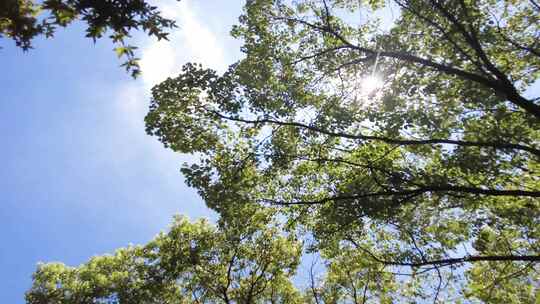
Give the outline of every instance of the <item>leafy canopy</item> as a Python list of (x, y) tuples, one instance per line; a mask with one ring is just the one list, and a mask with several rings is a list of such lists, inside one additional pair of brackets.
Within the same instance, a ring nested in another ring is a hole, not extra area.
[[(365, 262), (357, 264), (362, 273), (392, 272), (396, 274), (385, 282), (407, 282), (408, 298), (420, 300), (429, 297), (445, 302), (463, 298), (492, 303), (533, 303), (540, 295), (538, 284), (540, 253), (540, 131), (540, 99), (529, 90), (540, 78), (540, 7), (536, 1), (463, 0), (459, 1), (421, 0), (367, 1), (339, 0), (270, 1), (256, 0), (246, 2), (244, 13), (231, 34), (242, 40), (245, 57), (222, 75), (195, 64), (186, 64), (181, 74), (154, 87), (151, 109), (146, 119), (147, 131), (176, 152), (201, 154), (200, 161), (182, 168), (189, 184), (197, 188), (208, 205), (227, 218), (245, 203), (281, 210), (291, 227), (312, 233), (316, 240), (311, 249), (336, 258), (346, 251)], [(398, 279), (406, 271), (412, 276), (404, 280)], [(379, 19), (394, 15), (392, 23)]]
[(161, 16), (156, 7), (143, 0), (46, 0), (37, 2), (33, 0), (5, 0), (0, 3), (0, 37), (5, 36), (13, 39), (18, 47), (28, 51), (32, 46), (32, 41), (36, 36), (44, 35), (48, 38), (53, 36), (58, 27), (65, 27), (77, 20), (81, 20), (87, 25), (86, 36), (95, 40), (106, 35), (117, 45), (115, 51), (119, 57), (125, 57), (126, 61), (121, 65), (135, 77), (141, 72), (135, 54), (137, 47), (126, 43), (131, 31), (141, 29), (150, 35), (159, 39), (167, 39), (167, 30), (175, 27), (175, 22)]
[(33, 277), (33, 285), (26, 295), (27, 303), (37, 304), (46, 303), (86, 304), (92, 303), (262, 303), (270, 300), (276, 303), (294, 303), (299, 301), (300, 294), (293, 286), (290, 279), (298, 265), (301, 251), (300, 243), (292, 237), (281, 235), (276, 226), (269, 223), (267, 215), (259, 214), (235, 223), (221, 224), (214, 226), (203, 220), (192, 222), (183, 217), (176, 217), (168, 232), (160, 234), (145, 246), (133, 246), (117, 250), (114, 255), (96, 256), (86, 263), (76, 268), (68, 267), (60, 263), (40, 264)]

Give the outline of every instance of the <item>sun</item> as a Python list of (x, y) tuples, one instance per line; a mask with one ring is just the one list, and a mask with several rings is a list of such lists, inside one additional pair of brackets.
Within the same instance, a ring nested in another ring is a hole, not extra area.
[(360, 90), (363, 95), (369, 95), (374, 93), (378, 90), (382, 88), (384, 83), (379, 75), (370, 75), (366, 76), (361, 79), (359, 84), (360, 86)]

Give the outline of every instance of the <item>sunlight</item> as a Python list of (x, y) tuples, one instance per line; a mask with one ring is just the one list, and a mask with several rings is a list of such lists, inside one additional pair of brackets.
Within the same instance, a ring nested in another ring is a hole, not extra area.
[(381, 78), (377, 75), (370, 75), (363, 77), (360, 81), (360, 89), (362, 94), (365, 95), (369, 95), (382, 88), (383, 84), (384, 84)]

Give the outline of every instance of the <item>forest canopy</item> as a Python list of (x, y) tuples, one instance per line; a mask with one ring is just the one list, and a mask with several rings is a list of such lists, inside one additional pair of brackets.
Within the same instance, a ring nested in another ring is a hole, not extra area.
[[(167, 268), (144, 254), (162, 254), (149, 249), (128, 248), (129, 255), (140, 249), (143, 253), (134, 260), (125, 259), (119, 264), (143, 286), (135, 288), (146, 294), (153, 288), (182, 294), (165, 301), (151, 296), (139, 303), (337, 303), (452, 302), (487, 303), (535, 303), (540, 296), (540, 97), (537, 87), (540, 75), (540, 4), (535, 1), (462, 0), (458, 1), (422, 0), (365, 1), (349, 0), (316, 0), (290, 1), (250, 0), (231, 34), (242, 41), (243, 58), (222, 74), (193, 62), (185, 65), (181, 74), (154, 86), (146, 130), (173, 151), (198, 155), (199, 160), (181, 167), (189, 185), (197, 189), (208, 206), (220, 214), (219, 227), (244, 221), (241, 229), (249, 229), (245, 251), (257, 251), (261, 258), (232, 254), (245, 243), (209, 241), (204, 250), (220, 252), (195, 263), (180, 264), (192, 254), (182, 248), (194, 240), (171, 234), (167, 236), (179, 245), (170, 250), (178, 255), (167, 260), (181, 268)], [(33, 300), (35, 290), (42, 297), (75, 293), (70, 282), (78, 280), (94, 260), (78, 268), (67, 270), (62, 266), (40, 266), (27, 299), (32, 303), (46, 303)], [(325, 270), (318, 274), (311, 272), (303, 288), (291, 283), (300, 257), (296, 247), (320, 257)], [(202, 272), (221, 269), (214, 280), (228, 284), (211, 287), (199, 285), (201, 275), (192, 268), (203, 260)], [(245, 280), (256, 285), (258, 273), (266, 284), (257, 297), (244, 298)], [(238, 258), (247, 273), (233, 278), (222, 272)], [(251, 250), (262, 235), (271, 250)], [(160, 279), (138, 272), (139, 265), (144, 273), (155, 266)], [(48, 271), (68, 271), (69, 275), (42, 275)], [(244, 235), (235, 228), (217, 233)], [(259, 264), (267, 258), (273, 261), (266, 266)], [(195, 284), (188, 293), (184, 284)], [(120, 303), (131, 303), (126, 297)]]

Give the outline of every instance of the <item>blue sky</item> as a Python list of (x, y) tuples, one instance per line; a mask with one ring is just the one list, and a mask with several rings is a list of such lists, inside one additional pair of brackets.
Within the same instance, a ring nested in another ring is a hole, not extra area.
[(145, 134), (143, 120), (149, 101), (149, 90), (152, 85), (176, 73), (186, 61), (196, 61), (221, 71), (239, 57), (239, 42), (229, 37), (228, 31), (241, 12), (241, 1), (158, 1), (167, 16), (177, 19), (180, 27), (172, 33), (170, 42), (158, 42), (136, 34), (134, 43), (141, 47), (143, 77), (134, 81), (122, 70), (109, 42), (104, 40), (95, 43), (84, 37), (83, 28), (77, 25), (58, 31), (56, 37), (50, 40), (36, 39), (35, 49), (25, 53), (15, 47), (12, 41), (0, 38), (0, 84), (0, 159), (4, 160), (0, 174), (0, 274), (0, 303), (24, 303), (24, 293), (31, 285), (31, 275), (38, 262), (60, 261), (70, 265), (78, 265), (94, 255), (107, 253), (125, 245), (145, 243), (166, 227), (176, 213), (186, 214), (192, 218), (214, 216), (193, 190), (186, 186), (179, 171), (180, 164), (190, 158), (168, 151), (155, 139)]

